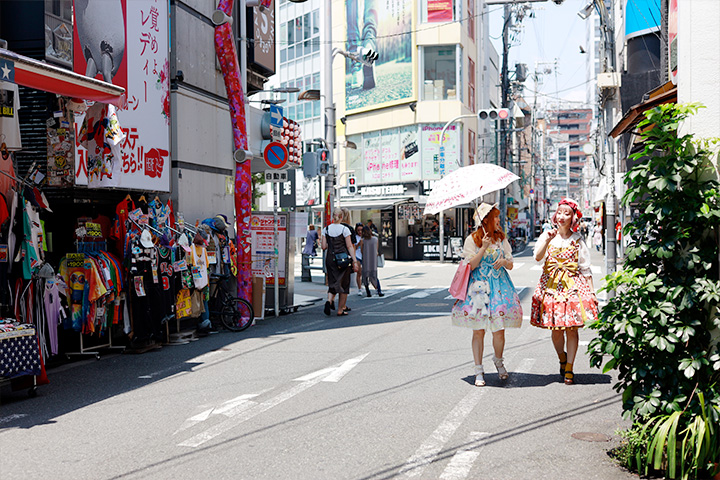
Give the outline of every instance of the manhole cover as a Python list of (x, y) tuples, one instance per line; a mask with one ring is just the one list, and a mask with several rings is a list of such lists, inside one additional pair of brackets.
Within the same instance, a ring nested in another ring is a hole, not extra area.
[(415, 305), (417, 306), (426, 307), (448, 307), (448, 304), (446, 303), (419, 303)]
[(604, 434), (591, 432), (576, 432), (571, 435), (573, 438), (584, 441), (591, 442), (609, 442), (612, 438), (609, 436)]

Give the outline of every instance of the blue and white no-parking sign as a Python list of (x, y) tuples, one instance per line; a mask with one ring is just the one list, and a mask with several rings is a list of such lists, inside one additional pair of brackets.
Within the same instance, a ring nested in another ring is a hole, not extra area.
[(278, 142), (270, 142), (264, 150), (264, 159), (269, 168), (276, 169), (282, 169), (287, 164), (288, 156), (288, 152), (285, 146)]

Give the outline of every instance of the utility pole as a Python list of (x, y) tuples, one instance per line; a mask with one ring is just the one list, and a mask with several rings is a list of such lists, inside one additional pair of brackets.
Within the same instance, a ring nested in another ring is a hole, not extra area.
[(339, 157), (339, 150), (335, 148), (336, 144), (335, 105), (333, 91), (333, 73), (332, 20), (332, 0), (324, 0), (323, 27), (326, 36), (323, 48), (323, 56), (325, 57), (323, 78), (325, 83), (321, 90), (324, 92), (325, 103), (324, 107), (325, 111), (325, 140), (330, 153), (331, 165), (330, 171), (325, 179), (325, 184), (323, 192), (323, 200), (326, 200), (325, 190), (329, 191), (330, 196), (329, 198), (331, 213), (334, 207), (335, 199), (336, 170), (338, 167)]
[[(504, 16), (502, 37), (503, 43), (503, 58), (501, 72), (501, 108), (509, 108), (509, 90), (510, 86), (509, 77), (508, 59), (509, 51), (509, 32), (512, 22), (512, 16), (511, 5), (506, 3), (504, 6)], [(508, 119), (500, 121), (500, 160), (502, 168), (507, 168), (508, 163), (507, 133), (510, 126), (511, 113)], [(506, 194), (504, 188), (500, 192), (500, 211), (504, 229), (507, 219)]]

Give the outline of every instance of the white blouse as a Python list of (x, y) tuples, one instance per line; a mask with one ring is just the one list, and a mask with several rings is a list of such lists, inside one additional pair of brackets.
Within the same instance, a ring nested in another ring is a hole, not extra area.
[[(480, 249), (475, 243), (472, 234), (465, 239), (463, 253), (463, 258), (468, 261), (477, 254)], [(503, 239), (499, 244), (495, 242), (490, 245), (486, 251), (486, 254), (489, 250), (501, 248), (504, 254), (503, 258), (513, 261), (512, 253), (512, 249), (507, 239)]]
[[(576, 241), (579, 245), (578, 260), (578, 267), (580, 272), (583, 276), (592, 277), (591, 266), (590, 251), (582, 236), (579, 232), (574, 232), (566, 239), (564, 239), (558, 234), (551, 240), (549, 245), (551, 245), (556, 248), (562, 248), (569, 247), (572, 241)], [(548, 236), (548, 232), (543, 232), (536, 242), (533, 253), (534, 259), (544, 243), (545, 243)], [(545, 255), (539, 262), (544, 262), (547, 257), (547, 249)]]

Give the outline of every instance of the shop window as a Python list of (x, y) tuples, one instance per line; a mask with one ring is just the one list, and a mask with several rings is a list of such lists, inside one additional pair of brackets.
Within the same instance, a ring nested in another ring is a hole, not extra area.
[(457, 59), (457, 52), (461, 50), (459, 46), (453, 45), (448, 45), (444, 46), (430, 46), (422, 47), (423, 71), (423, 81), (422, 100), (454, 100), (458, 99), (457, 85), (461, 84), (459, 77), (460, 76)]

